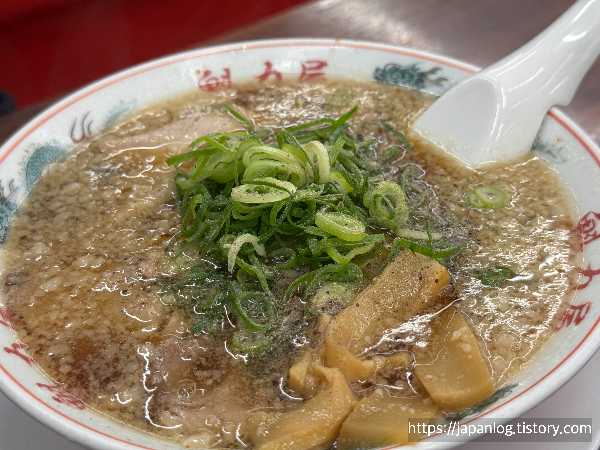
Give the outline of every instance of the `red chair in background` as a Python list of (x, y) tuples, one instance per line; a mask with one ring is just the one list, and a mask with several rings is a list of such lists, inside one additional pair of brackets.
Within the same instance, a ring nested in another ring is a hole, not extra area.
[(303, 0), (221, 0), (0, 0), (0, 90), (10, 95), (0, 96), (0, 111), (25, 106), (55, 98), (106, 75), (135, 64), (197, 45), (204, 41), (307, 1)]

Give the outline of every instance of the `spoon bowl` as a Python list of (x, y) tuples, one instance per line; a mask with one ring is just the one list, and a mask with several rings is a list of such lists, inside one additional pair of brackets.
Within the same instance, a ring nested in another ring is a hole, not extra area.
[(414, 122), (413, 128), (417, 135), (441, 148), (467, 166), (474, 168), (499, 161), (506, 161), (530, 150), (546, 112), (554, 105), (567, 105), (571, 100), (580, 82), (600, 52), (600, 0), (579, 0), (550, 26), (531, 41), (506, 57), (450, 89)]

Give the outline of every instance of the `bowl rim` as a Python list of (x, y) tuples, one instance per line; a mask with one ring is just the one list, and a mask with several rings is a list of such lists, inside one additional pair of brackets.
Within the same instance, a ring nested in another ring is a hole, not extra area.
[[(69, 94), (47, 107), (29, 120), (0, 145), (0, 164), (34, 131), (53, 117), (85, 98), (103, 89), (133, 76), (166, 66), (193, 59), (220, 54), (279, 47), (306, 47), (311, 46), (372, 51), (382, 51), (436, 63), (471, 74), (481, 70), (478, 66), (431, 52), (396, 45), (360, 40), (324, 38), (283, 38), (243, 41), (189, 50), (154, 59), (122, 70), (95, 81)], [(18, 381), (0, 364), (0, 390), (14, 403), (35, 419), (74, 442), (102, 449), (111, 448), (120, 449), (133, 448), (153, 450), (153, 448), (131, 442), (90, 427), (62, 413), (36, 396)], [(497, 419), (505, 422), (514, 417), (519, 417), (556, 391), (581, 369), (600, 347), (600, 329), (596, 328), (600, 321), (600, 316), (567, 355), (542, 377), (522, 391), (491, 409), (468, 420), (465, 424), (486, 416), (527, 393), (528, 401), (513, 403), (511, 414)], [(600, 147), (585, 131), (563, 112), (554, 107), (547, 112), (564, 130), (574, 137), (600, 168)], [(439, 442), (439, 448), (449, 448), (466, 442)], [(436, 434), (420, 439), (425, 441)], [(156, 441), (165, 441), (160, 437), (156, 437)], [(570, 359), (570, 365), (563, 364)], [(20, 389), (12, 389), (16, 384)]]

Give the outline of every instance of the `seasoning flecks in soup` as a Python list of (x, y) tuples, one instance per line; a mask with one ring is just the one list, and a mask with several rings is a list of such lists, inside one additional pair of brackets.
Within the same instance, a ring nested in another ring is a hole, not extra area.
[(40, 180), (17, 211), (4, 249), (3, 294), (19, 336), (43, 371), (96, 410), (139, 429), (197, 447), (314, 448), (358, 448), (407, 443), (406, 417), (432, 420), (458, 413), (490, 396), (533, 358), (550, 336), (573, 291), (569, 289), (577, 252), (568, 198), (556, 175), (535, 156), (473, 172), (405, 138), (411, 121), (435, 99), (420, 92), (367, 83), (331, 82), (310, 84), (247, 85), (209, 95), (194, 94), (150, 107), (73, 150)]

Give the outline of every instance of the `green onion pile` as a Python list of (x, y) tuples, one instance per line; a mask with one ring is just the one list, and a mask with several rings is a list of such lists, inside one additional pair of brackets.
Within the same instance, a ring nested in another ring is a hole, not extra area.
[[(431, 233), (405, 229), (409, 212), (405, 190), (398, 182), (382, 179), (380, 166), (373, 158), (372, 142), (357, 142), (349, 132), (348, 120), (357, 111), (356, 106), (337, 119), (324, 118), (285, 129), (276, 134), (270, 130), (256, 130), (251, 122), (229, 106), (220, 107), (244, 125), (248, 131), (210, 134), (193, 141), (190, 151), (167, 159), (167, 163), (176, 168), (175, 195), (182, 217), (179, 243), (193, 246), (216, 266), (215, 271), (194, 267), (188, 279), (172, 287), (176, 298), (186, 298), (183, 293), (192, 290), (193, 311), (199, 318), (190, 331), (221, 335), (227, 322), (234, 328), (229, 341), (236, 350), (254, 355), (269, 350), (277, 340), (278, 317), (294, 294), (304, 301), (326, 284), (356, 289), (365, 283), (363, 272), (353, 260), (357, 257), (371, 259), (382, 246), (390, 250), (390, 259), (401, 246), (434, 258), (446, 258), (457, 252), (458, 247), (435, 250), (433, 243), (438, 237)], [(291, 278), (286, 291), (273, 293), (274, 281), (284, 272)], [(382, 121), (382, 126), (398, 137), (404, 150), (413, 149), (403, 134)]]

